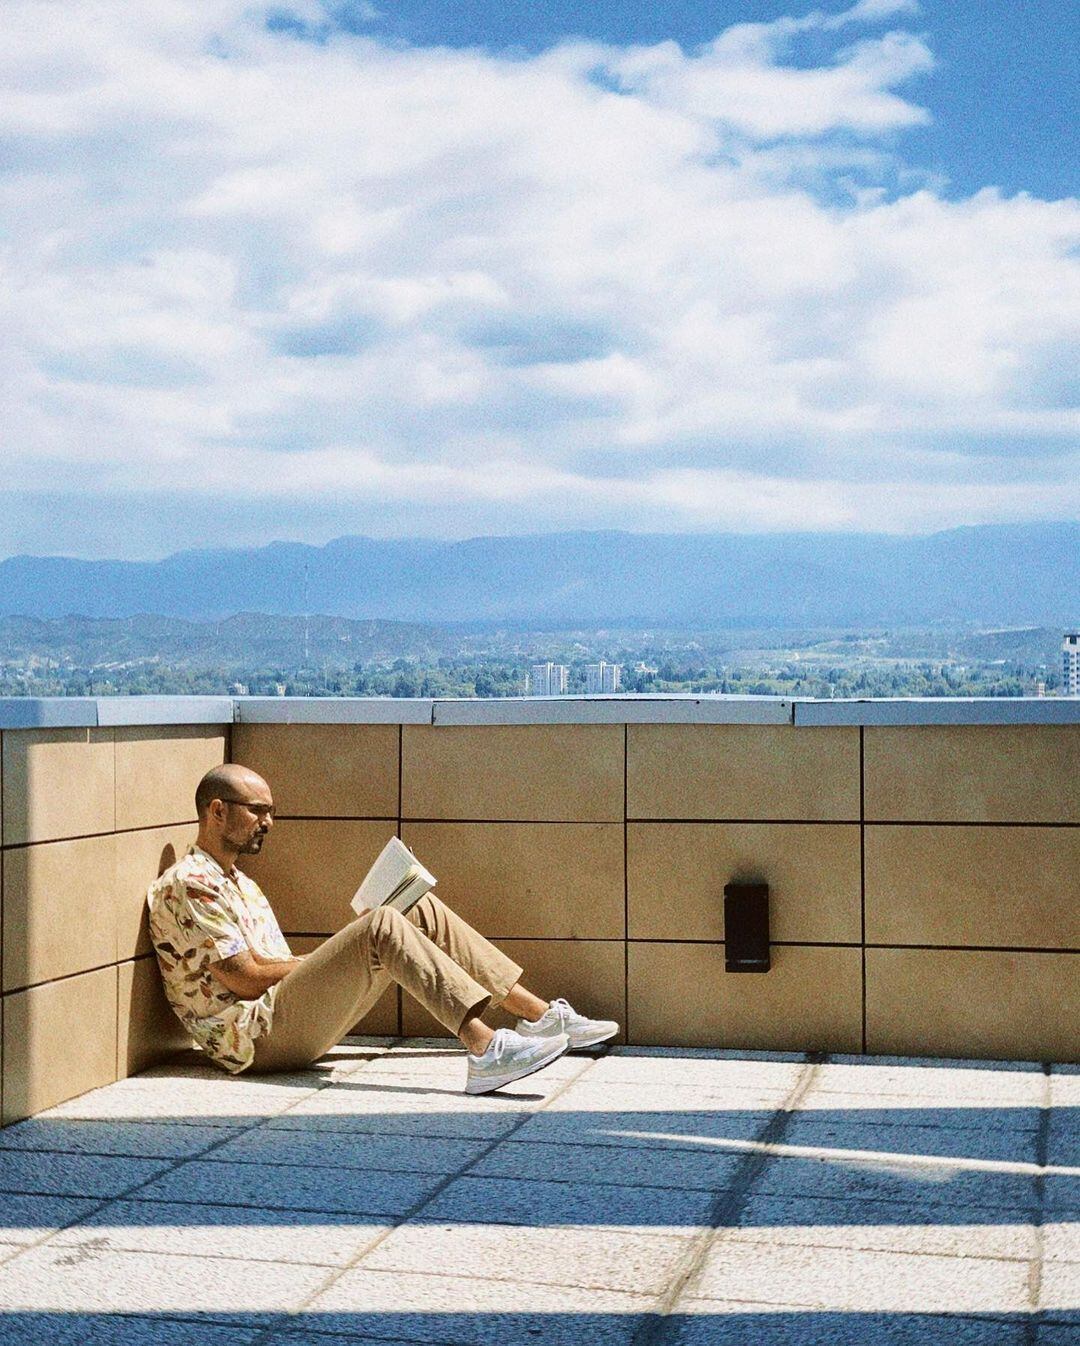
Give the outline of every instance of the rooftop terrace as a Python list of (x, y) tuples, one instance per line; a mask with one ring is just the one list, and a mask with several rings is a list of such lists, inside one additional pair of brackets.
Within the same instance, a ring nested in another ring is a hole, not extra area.
[[(727, 1343), (1071, 1343), (1080, 1339), (1080, 1069), (1080, 1031), (1080, 700), (796, 702), (765, 698), (629, 698), (481, 702), (170, 698), (0, 700), (0, 1340), (121, 1346), (150, 1341), (202, 1346), (334, 1341)], [(417, 1005), (392, 987), (328, 1060), (298, 1076), (230, 1079), (185, 1052), (164, 1001), (145, 927), (144, 887), (193, 838), (193, 783), (221, 760), (245, 761), (272, 781), (279, 818), (265, 852), (251, 863), (297, 953), (343, 926), (356, 881), (395, 831), (435, 870), (441, 896), (527, 968), (531, 985), (623, 1024), (622, 1040), (605, 1053), (574, 1056), (499, 1096), (465, 1097), (462, 1059)], [(729, 880), (769, 885), (771, 970), (727, 972), (723, 887)]]
[(655, 1346), (738, 1343), (1072, 1346), (1080, 1337), (1080, 1074), (1074, 1067), (625, 1047), (563, 1058), (540, 1074), (489, 1097), (461, 1094), (465, 1062), (444, 1040), (349, 1039), (313, 1069), (290, 1076), (233, 1078), (200, 1064), (175, 1062), (85, 1095), (0, 1132), (0, 1342), (238, 1346), (351, 1341)]

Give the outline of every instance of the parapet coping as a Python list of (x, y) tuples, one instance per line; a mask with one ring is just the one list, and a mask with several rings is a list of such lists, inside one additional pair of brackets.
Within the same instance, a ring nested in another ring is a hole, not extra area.
[(781, 697), (677, 694), (659, 696), (626, 695), (484, 699), (146, 696), (142, 697), (0, 698), (0, 730), (243, 724), (403, 724), (441, 726), (484, 725), (680, 723), (816, 726), (870, 726), (1080, 724), (1080, 698), (911, 698), (852, 700), (793, 700)]
[(125, 697), (75, 697), (36, 698), (0, 697), (0, 729), (77, 728), (220, 724), (233, 722), (235, 698), (225, 696), (129, 696)]
[(237, 723), (397, 723), (441, 726), (557, 724), (621, 724), (631, 722), (678, 722), (792, 724), (792, 702), (783, 698), (666, 696), (652, 697), (621, 696), (466, 699), (415, 699), (253, 698), (237, 700)]
[(1080, 724), (1080, 698), (1031, 698), (916, 698), (802, 701), (794, 703), (794, 725), (804, 727), (842, 725), (883, 726)]

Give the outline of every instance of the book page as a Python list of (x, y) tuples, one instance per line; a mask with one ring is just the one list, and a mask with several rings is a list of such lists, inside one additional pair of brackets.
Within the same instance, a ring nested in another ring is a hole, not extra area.
[[(388, 842), (357, 890), (350, 905), (358, 912), (366, 908), (376, 908), (391, 902), (399, 909), (407, 909), (436, 883), (436, 879), (416, 858), (396, 835)], [(401, 899), (414, 883), (418, 885), (415, 896), (410, 895), (406, 908), (401, 908)]]

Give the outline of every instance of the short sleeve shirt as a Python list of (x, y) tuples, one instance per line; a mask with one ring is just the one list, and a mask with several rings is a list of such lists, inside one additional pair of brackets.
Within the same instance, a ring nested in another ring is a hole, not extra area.
[(217, 1064), (234, 1073), (251, 1066), (255, 1041), (270, 1029), (277, 985), (255, 1000), (242, 1000), (209, 973), (211, 965), (247, 949), (268, 958), (285, 959), (293, 957), (267, 899), (255, 881), (234, 867), (229, 874), (206, 852), (195, 846), (150, 886), (147, 894), (150, 930), (168, 1000), (191, 1037)]

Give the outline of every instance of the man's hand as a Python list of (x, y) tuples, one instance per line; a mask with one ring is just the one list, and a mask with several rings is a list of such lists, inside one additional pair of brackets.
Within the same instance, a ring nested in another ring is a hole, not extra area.
[(256, 999), (272, 986), (277, 984), (300, 965), (301, 959), (273, 960), (258, 958), (249, 950), (230, 956), (211, 965), (209, 969), (212, 976), (240, 999)]

